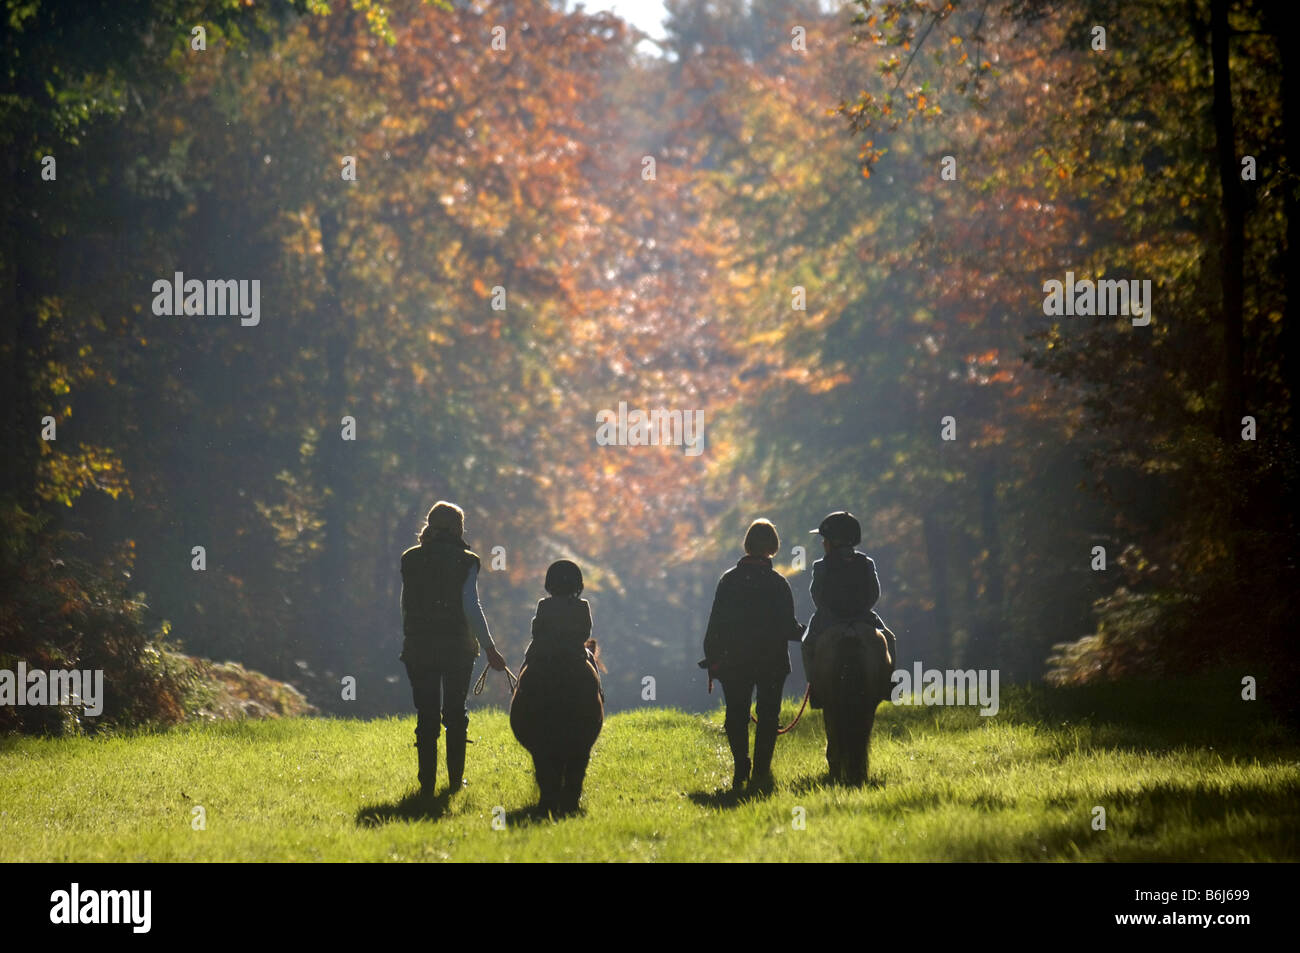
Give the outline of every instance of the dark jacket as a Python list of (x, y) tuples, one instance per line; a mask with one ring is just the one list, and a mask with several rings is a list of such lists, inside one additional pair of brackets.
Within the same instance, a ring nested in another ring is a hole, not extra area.
[(758, 678), (791, 672), (787, 642), (798, 640), (803, 628), (795, 619), (792, 593), (786, 580), (774, 570), (770, 559), (746, 556), (722, 576), (718, 584), (704, 641), (704, 652), (707, 660), (717, 666), (719, 677), (747, 677)]
[(441, 666), (471, 662), (479, 654), (479, 646), (471, 632), (463, 605), (462, 593), (470, 571), (479, 566), (479, 559), (462, 539), (446, 534), (431, 537), (421, 544), (404, 552), (401, 558), (402, 590), (401, 600), (404, 641), (401, 659), (409, 664)]
[(821, 632), (836, 622), (854, 621), (871, 617), (873, 609), (880, 597), (880, 586), (874, 563), (870, 558), (847, 545), (836, 549), (814, 563), (811, 593), (816, 610), (809, 624), (805, 642), (812, 643)]
[(585, 644), (592, 634), (592, 621), (589, 603), (576, 596), (547, 597), (539, 602), (531, 627), (532, 640), (525, 654), (525, 662), (544, 656), (566, 656), (585, 657)]

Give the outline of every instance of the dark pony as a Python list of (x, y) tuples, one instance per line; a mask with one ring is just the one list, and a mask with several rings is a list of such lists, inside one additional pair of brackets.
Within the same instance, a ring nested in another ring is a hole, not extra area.
[(528, 662), (521, 670), (510, 708), (510, 723), (516, 739), (532, 755), (539, 792), (539, 810), (558, 815), (574, 813), (578, 808), (591, 750), (603, 726), (604, 702), (597, 666), (603, 671), (594, 638), (585, 643), (595, 660), (595, 664), (583, 654), (547, 654)]
[(869, 744), (877, 705), (888, 696), (892, 664), (885, 635), (869, 621), (834, 625), (820, 634), (813, 662), (813, 681), (822, 702), (827, 742), (826, 755), (831, 778), (854, 784), (864, 783), (868, 775)]

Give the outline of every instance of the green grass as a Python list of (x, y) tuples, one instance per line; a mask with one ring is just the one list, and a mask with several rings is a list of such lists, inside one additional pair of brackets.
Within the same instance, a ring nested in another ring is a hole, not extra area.
[[(146, 861), (905, 860), (1228, 861), (1300, 859), (1300, 749), (1295, 738), (1249, 703), (1226, 703), (1210, 712), (1188, 700), (1200, 687), (1145, 692), (1003, 692), (1002, 712), (984, 719), (970, 709), (882, 707), (872, 745), (871, 782), (861, 789), (826, 784), (821, 713), (812, 713), (777, 745), (775, 790), (737, 799), (726, 793), (731, 767), (718, 711), (704, 716), (657, 708), (611, 716), (593, 754), (581, 815), (560, 821), (533, 819), (527, 809), (536, 800), (530, 760), (514, 740), (503, 711), (473, 711), (467, 789), (453, 798), (440, 793), (429, 800), (414, 795), (413, 717), (363, 721), (313, 718), (197, 725), (154, 734), (64, 739), (12, 738), (0, 744), (0, 861)], [(1106, 807), (1107, 831), (1091, 829), (1093, 806)], [(207, 830), (191, 829), (193, 806), (206, 808)], [(792, 829), (795, 807), (806, 811), (806, 830)], [(504, 808), (506, 830), (492, 829), (495, 807)]]

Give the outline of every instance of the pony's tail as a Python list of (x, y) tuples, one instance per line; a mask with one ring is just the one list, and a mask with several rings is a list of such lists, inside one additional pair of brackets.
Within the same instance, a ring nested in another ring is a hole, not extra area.
[(841, 681), (839, 696), (846, 707), (849, 717), (853, 721), (860, 720), (871, 705), (871, 700), (874, 696), (875, 687), (870, 681), (871, 666), (866, 652), (861, 643), (849, 638), (843, 638), (838, 645), (839, 651), (836, 660), (836, 670)]
[(607, 673), (607, 669), (603, 663), (599, 647), (595, 638), (589, 638), (585, 643), (585, 647), (592, 655), (594, 664), (598, 671), (602, 673)]

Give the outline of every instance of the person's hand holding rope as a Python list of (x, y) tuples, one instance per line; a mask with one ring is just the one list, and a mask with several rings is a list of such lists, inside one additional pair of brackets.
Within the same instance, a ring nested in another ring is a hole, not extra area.
[(515, 691), (518, 681), (517, 676), (509, 669), (503, 657), (494, 647), (488, 650), (488, 663), (480, 674), (473, 687), (473, 695), (479, 695), (484, 691), (488, 670), (493, 669), (505, 672), (508, 680), (511, 693)]

